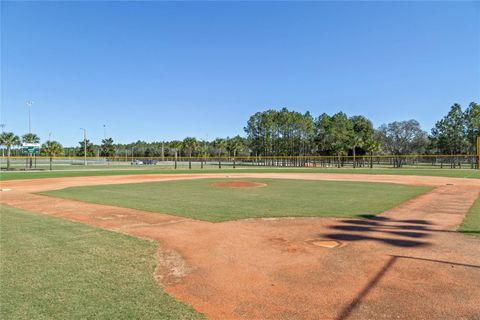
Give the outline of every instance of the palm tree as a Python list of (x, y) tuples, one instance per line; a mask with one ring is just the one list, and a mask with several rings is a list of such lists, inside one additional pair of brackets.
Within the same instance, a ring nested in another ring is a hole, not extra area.
[(20, 145), (20, 138), (12, 132), (2, 132), (0, 135), (0, 145), (6, 146), (7, 150), (7, 170), (11, 169), (10, 168), (10, 162), (11, 150), (12, 146), (15, 146)]
[(364, 146), (364, 142), (362, 138), (362, 137), (359, 136), (354, 134), (351, 139), (352, 148), (353, 160), (353, 168), (356, 168), (356, 150), (357, 148), (361, 148)]
[[(22, 136), (22, 142), (25, 143), (34, 143), (36, 144), (40, 142), (40, 137), (37, 135), (33, 133), (28, 133)], [(29, 160), (29, 167), (32, 168), (32, 158), (30, 155)]]
[(33, 133), (28, 133), (22, 136), (22, 142), (27, 143), (39, 143), (40, 141), (40, 140), (39, 136)]
[(237, 153), (237, 151), (239, 151), (243, 149), (245, 144), (244, 143), (243, 139), (239, 136), (238, 135), (230, 139), (228, 137), (227, 140), (227, 148), (229, 152), (229, 153), (233, 153), (233, 168), (237, 167), (236, 166), (236, 162), (235, 160)]
[(170, 148), (175, 151), (175, 164), (174, 168), (177, 169), (177, 162), (178, 154), (182, 147), (182, 142), (180, 141), (175, 140), (170, 142)]
[(365, 150), (370, 154), (370, 168), (373, 168), (373, 156), (374, 152), (377, 152), (381, 150), (380, 145), (376, 140), (375, 137), (369, 137), (366, 142), (365, 140), (364, 146)]
[(196, 149), (198, 146), (198, 141), (193, 137), (186, 137), (183, 141), (182, 146), (183, 144), (183, 149), (187, 150), (189, 157), (189, 169), (191, 169), (191, 158), (192, 154)]
[(225, 139), (221, 138), (217, 138), (214, 142), (214, 146), (217, 150), (218, 157), (219, 157), (218, 161), (219, 169), (221, 169), (221, 157), (224, 152), (227, 148), (227, 142)]
[(205, 168), (204, 167), (204, 162), (206, 166), (206, 159), (208, 155), (208, 150), (207, 141), (203, 141), (198, 143), (198, 151), (197, 156), (201, 157), (202, 158), (200, 161), (201, 165), (201, 169)]
[(53, 157), (63, 154), (64, 151), (62, 146), (59, 142), (55, 141), (49, 141), (51, 140), (47, 141), (42, 145), (41, 150), (42, 155), (47, 156), (49, 157), (50, 169), (51, 172), (52, 168)]

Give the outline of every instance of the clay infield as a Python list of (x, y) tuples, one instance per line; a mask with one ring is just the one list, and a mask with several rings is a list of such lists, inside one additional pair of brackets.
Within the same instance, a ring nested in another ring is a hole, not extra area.
[(454, 178), (348, 174), (228, 174), (229, 178), (265, 178), (383, 182), (435, 186), (433, 190), (371, 219), (306, 218), (254, 219), (216, 223), (205, 222), (167, 215), (43, 196), (31, 193), (74, 186), (128, 183), (182, 179), (219, 178), (228, 176), (222, 174), (199, 175), (152, 175), (58, 178), (35, 180), (1, 181), (1, 187), (12, 190), (1, 193), (1, 203), (27, 210), (55, 216), (159, 242), (158, 265), (154, 276), (168, 293), (214, 319), (480, 319), (480, 238), (456, 233), (456, 229), (480, 192), (480, 180)]
[(255, 182), (242, 181), (229, 181), (225, 182), (217, 183), (213, 184), (214, 187), (225, 188), (253, 188), (264, 187), (268, 184)]

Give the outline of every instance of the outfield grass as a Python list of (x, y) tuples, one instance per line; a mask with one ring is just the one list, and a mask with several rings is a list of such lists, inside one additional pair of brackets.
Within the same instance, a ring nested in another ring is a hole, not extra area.
[(38, 179), (45, 178), (68, 177), (95, 176), (127, 175), (136, 174), (174, 174), (197, 173), (237, 173), (241, 172), (248, 173), (334, 173), (350, 174), (352, 173), (365, 174), (409, 175), (428, 176), (436, 176), (458, 178), (471, 178), (480, 179), (480, 170), (466, 169), (415, 169), (393, 168), (381, 168), (376, 169), (362, 168), (283, 168), (280, 167), (274, 168), (259, 167), (253, 168), (240, 167), (236, 169), (225, 167), (222, 169), (215, 169), (211, 168), (205, 169), (180, 169), (176, 170), (172, 169), (159, 168), (154, 166), (150, 167), (140, 167), (136, 168), (128, 167), (119, 169), (112, 166), (109, 168), (105, 166), (99, 167), (92, 166), (82, 169), (66, 170), (66, 169), (54, 171), (34, 171), (28, 172), (20, 171), (0, 172), (0, 180)]
[(0, 287), (1, 319), (199, 319), (204, 317), (188, 306), (176, 301), (164, 292), (153, 277), (156, 260), (156, 244), (143, 240), (52, 217), (30, 213), (7, 206), (0, 206), (1, 230), (0, 236), (1, 250)]
[(458, 231), (468, 234), (477, 235), (475, 236), (480, 236), (480, 198), (479, 196), (460, 226)]
[[(221, 179), (201, 179), (131, 184), (75, 187), (45, 192), (41, 194), (89, 202), (163, 213), (196, 219), (216, 222), (248, 218), (269, 217), (304, 216), (353, 217), (364, 215), (374, 215), (382, 212), (431, 189), (430, 187), (410, 186), (390, 184), (354, 182), (319, 181), (268, 179), (229, 180)], [(212, 185), (223, 181), (248, 181), (266, 183), (267, 187), (255, 188), (220, 188)]]

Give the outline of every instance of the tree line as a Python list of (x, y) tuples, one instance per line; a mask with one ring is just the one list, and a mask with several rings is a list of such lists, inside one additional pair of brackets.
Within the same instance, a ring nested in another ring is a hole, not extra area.
[[(245, 136), (239, 136), (220, 138), (210, 141), (187, 137), (183, 140), (146, 142), (141, 140), (127, 144), (116, 144), (112, 138), (105, 138), (97, 145), (88, 140), (79, 142), (79, 147), (63, 148), (58, 141), (46, 141), (41, 148), (41, 155), (53, 157), (61, 155), (70, 156), (84, 156), (86, 148), (87, 156), (128, 158), (143, 157), (234, 157), (242, 156), (267, 157), (273, 162), (275, 157), (294, 157), (292, 161), (302, 161), (302, 157), (313, 156), (327, 156), (336, 159), (336, 165), (341, 166), (344, 156), (352, 157), (354, 167), (357, 157), (380, 155), (393, 155), (394, 166), (400, 167), (405, 159), (400, 156), (408, 154), (421, 154), (436, 155), (441, 154), (456, 155), (476, 153), (476, 140), (480, 133), (480, 104), (473, 102), (464, 110), (459, 104), (454, 104), (446, 115), (436, 123), (430, 133), (424, 131), (417, 120), (395, 121), (375, 128), (369, 119), (361, 115), (349, 116), (342, 111), (331, 115), (324, 113), (315, 117), (309, 112), (302, 113), (284, 108), (279, 110), (270, 109), (252, 114), (244, 128)], [(4, 146), (9, 157), (12, 148), (22, 142), (37, 143), (41, 140), (36, 134), (26, 134), (21, 138), (10, 132), (3, 132), (0, 136), (0, 144)]]

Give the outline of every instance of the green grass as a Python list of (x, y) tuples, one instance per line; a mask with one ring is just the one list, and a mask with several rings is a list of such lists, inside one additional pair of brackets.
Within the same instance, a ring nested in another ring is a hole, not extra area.
[(365, 215), (376, 215), (432, 188), (424, 187), (374, 183), (267, 179), (233, 180), (237, 181), (250, 181), (266, 183), (267, 187), (255, 188), (219, 188), (211, 185), (226, 180), (218, 179), (201, 179), (197, 180), (170, 181), (149, 183), (76, 187), (45, 192), (41, 194), (89, 202), (170, 214), (196, 219), (216, 222), (248, 218), (265, 217), (308, 216), (350, 217)]
[(142, 174), (174, 174), (197, 173), (232, 173), (236, 172), (253, 173), (333, 173), (339, 173), (348, 174), (352, 173), (369, 174), (409, 175), (428, 176), (436, 176), (458, 178), (471, 178), (480, 179), (480, 170), (466, 169), (410, 169), (380, 168), (376, 169), (360, 168), (355, 169), (351, 168), (274, 168), (257, 167), (253, 168), (241, 167), (234, 169), (226, 167), (223, 169), (215, 169), (210, 167), (207, 169), (203, 169), (196, 168), (192, 170), (184, 169), (177, 170), (153, 167), (128, 168), (120, 169), (111, 166), (110, 169), (105, 166), (97, 167), (92, 166), (84, 169), (63, 170), (23, 172), (15, 171), (6, 172), (4, 171), (0, 173), (0, 180), (34, 179), (64, 177), (99, 176)]
[(176, 301), (162, 290), (153, 277), (156, 260), (156, 244), (143, 240), (52, 217), (30, 213), (7, 206), (0, 206), (1, 231), (0, 235), (1, 251), (0, 315), (2, 319), (199, 319), (204, 317), (190, 307)]
[(462, 223), (459, 228), (459, 231), (464, 233), (473, 235), (480, 236), (480, 197), (478, 197), (476, 201), (471, 208), (469, 212)]

